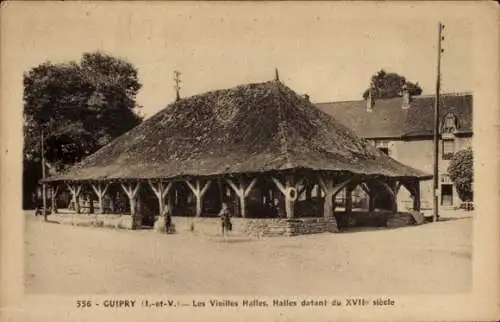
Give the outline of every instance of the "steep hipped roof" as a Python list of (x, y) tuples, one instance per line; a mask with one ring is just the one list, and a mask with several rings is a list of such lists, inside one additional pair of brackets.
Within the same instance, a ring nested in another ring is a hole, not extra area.
[[(435, 96), (422, 96), (412, 98), (411, 106), (407, 109), (402, 109), (402, 98), (382, 99), (375, 100), (372, 112), (367, 112), (365, 100), (324, 103), (317, 103), (316, 106), (327, 113), (333, 116), (339, 121), (353, 130), (362, 138), (398, 138), (433, 135), (434, 113)], [(458, 133), (472, 133), (472, 94), (442, 94), (440, 104), (440, 119), (450, 112), (454, 113), (458, 121)]]
[(404, 165), (390, 158), (359, 138), (350, 130), (278, 81), (243, 85), (228, 89), (214, 91), (177, 101), (104, 147), (64, 173), (47, 179), (47, 181), (161, 178), (171, 178), (193, 176), (206, 176), (236, 173), (252, 173), (301, 168), (315, 170), (348, 171), (354, 173), (395, 177), (408, 177), (429, 178), (427, 174)]

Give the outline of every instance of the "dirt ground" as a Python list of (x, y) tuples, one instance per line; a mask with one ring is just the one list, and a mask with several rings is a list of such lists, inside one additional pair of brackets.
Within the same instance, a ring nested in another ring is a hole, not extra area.
[(25, 265), (26, 293), (78, 294), (135, 293), (201, 294), (263, 295), (294, 294), (320, 295), (436, 293), (468, 292), (471, 287), (471, 252), (472, 214), (457, 212), (444, 213), (445, 221), (418, 226), (393, 229), (352, 231), (335, 234), (323, 234), (285, 238), (252, 239), (233, 236), (225, 240), (220, 236), (197, 236), (187, 232), (173, 235), (161, 235), (149, 230), (133, 231), (80, 227), (43, 222), (43, 218), (34, 216), (32, 212), (26, 212)]

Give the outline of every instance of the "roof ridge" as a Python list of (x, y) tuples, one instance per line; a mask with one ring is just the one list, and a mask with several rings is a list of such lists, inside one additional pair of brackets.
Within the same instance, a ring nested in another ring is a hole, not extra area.
[(278, 127), (278, 133), (280, 141), (281, 154), (284, 155), (287, 164), (291, 163), (290, 162), (290, 157), (288, 151), (288, 142), (286, 132), (287, 134), (288, 124), (286, 120), (286, 113), (283, 108), (282, 99), (284, 99), (283, 95), (281, 91), (279, 79), (273, 82), (273, 90), (277, 91), (278, 100), (277, 109), (279, 120)]

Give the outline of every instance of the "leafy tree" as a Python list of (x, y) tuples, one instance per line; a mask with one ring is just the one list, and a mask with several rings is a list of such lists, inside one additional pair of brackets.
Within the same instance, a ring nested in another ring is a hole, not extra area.
[(101, 53), (84, 53), (79, 65), (73, 62), (61, 64), (44, 63), (32, 69), (24, 75), (24, 136), (25, 140), (24, 151), (25, 159), (32, 160), (40, 157), (40, 141), (42, 128), (44, 130), (47, 162), (53, 164), (59, 169), (76, 162), (140, 123), (141, 119), (135, 112), (139, 107), (136, 102), (135, 97), (141, 87), (136, 70), (129, 62)]
[[(416, 96), (421, 95), (422, 89), (418, 83), (414, 83), (407, 81), (405, 77), (400, 75), (396, 73), (387, 73), (382, 69), (371, 77), (371, 84), (373, 84), (372, 93), (372, 98), (376, 99), (383, 98), (392, 98), (400, 96), (403, 88), (406, 84), (406, 87), (409, 91), (412, 96)], [(362, 95), (365, 100), (368, 98), (370, 88), (367, 88)]]
[(140, 107), (136, 101), (136, 96), (142, 85), (139, 82), (137, 69), (130, 62), (99, 52), (83, 54), (80, 62), (58, 63), (45, 62), (29, 70), (24, 76), (24, 167), (38, 167), (40, 171), (25, 168), (24, 173), (32, 174), (25, 178), (25, 184), (34, 186), (41, 176), (40, 156), (42, 130), (44, 135), (45, 158), (49, 167), (54, 170), (61, 170), (77, 162), (141, 122), (142, 118), (137, 113)]
[(473, 182), (473, 153), (471, 148), (469, 148), (456, 152), (451, 159), (447, 172), (448, 171), (450, 178), (454, 183), (457, 191), (461, 200), (466, 201), (471, 201), (473, 197), (473, 192), (472, 188)]

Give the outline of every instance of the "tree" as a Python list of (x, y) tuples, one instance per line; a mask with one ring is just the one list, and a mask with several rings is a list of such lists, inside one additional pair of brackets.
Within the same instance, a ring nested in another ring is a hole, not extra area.
[[(99, 52), (83, 54), (80, 62), (58, 63), (45, 62), (33, 68), (24, 74), (24, 162), (25, 167), (37, 166), (41, 168), (40, 161), (41, 133), (44, 132), (45, 157), (48, 165), (53, 169), (59, 171), (77, 162), (141, 122), (142, 118), (137, 113), (140, 107), (136, 101), (136, 96), (141, 86), (136, 68), (130, 62)], [(40, 178), (41, 173), (34, 178), (36, 171), (25, 169), (24, 173), (32, 173), (24, 181), (33, 187)]]
[(471, 147), (463, 150), (456, 152), (453, 156), (451, 160), (447, 171), (448, 171), (451, 180), (453, 181), (460, 198), (463, 201), (472, 201), (473, 195), (472, 184), (473, 186), (473, 153)]
[[(414, 83), (407, 81), (406, 78), (396, 73), (387, 73), (382, 69), (371, 77), (371, 84), (373, 84), (372, 93), (372, 99), (387, 98), (392, 98), (396, 97), (401, 96), (402, 90), (405, 85), (409, 92), (412, 96), (416, 96), (421, 95), (423, 89), (419, 86), (418, 82)], [(364, 91), (363, 95), (363, 99), (367, 99), (369, 93), (370, 87)]]

